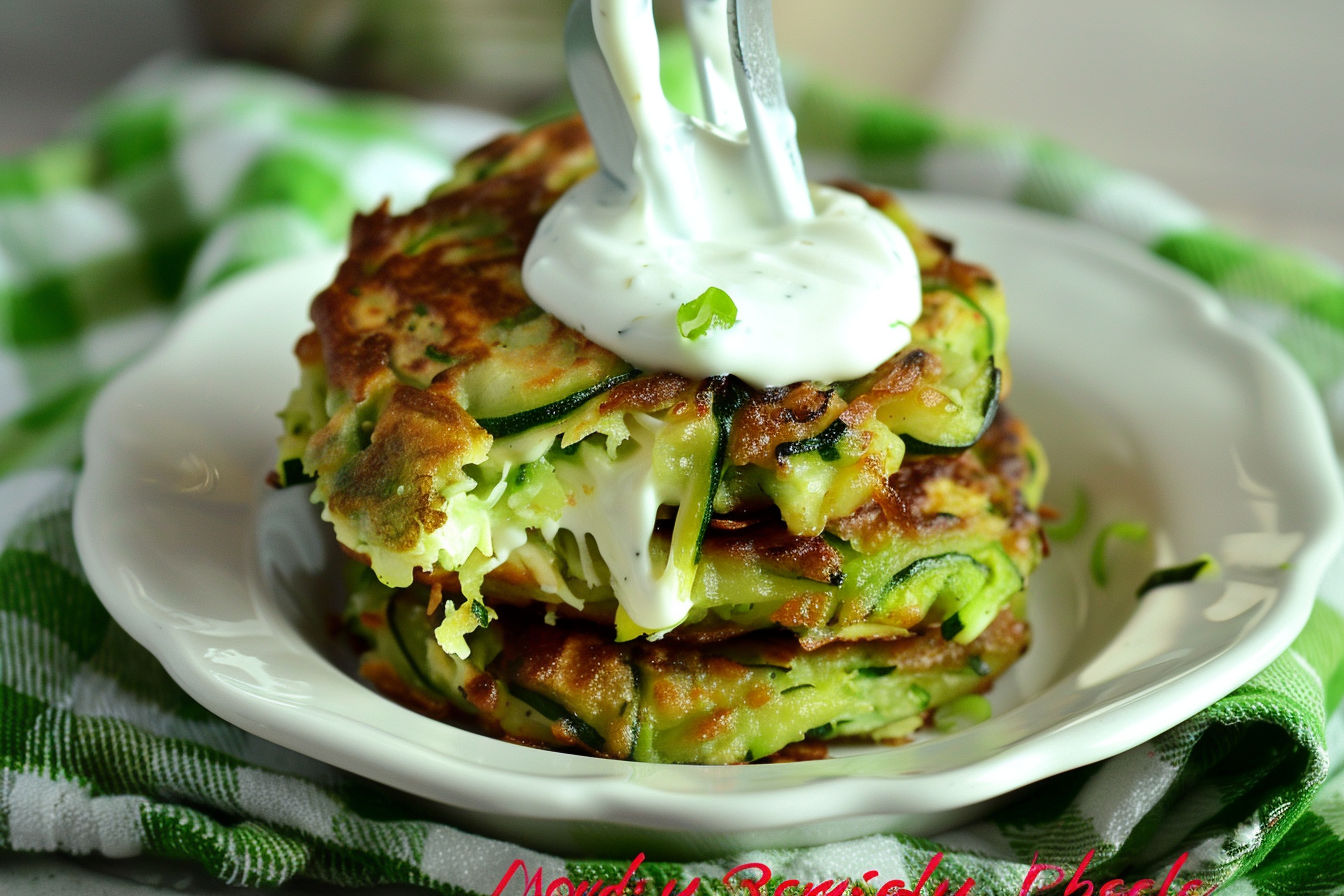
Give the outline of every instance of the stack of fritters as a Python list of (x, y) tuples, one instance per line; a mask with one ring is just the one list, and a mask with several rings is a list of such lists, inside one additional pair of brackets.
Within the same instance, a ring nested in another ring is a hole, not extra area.
[[(917, 249), (925, 302), (909, 345), (861, 380), (753, 390), (729, 375), (696, 382), (668, 372), (640, 371), (532, 304), (520, 283), (521, 258), (542, 215), (564, 190), (596, 168), (581, 122), (569, 119), (496, 141), (461, 160), (454, 178), (408, 215), (376, 211), (355, 220), (347, 261), (312, 306), (313, 329), (296, 345), (303, 376), (285, 411), (277, 472), (285, 484), (310, 480), (339, 541), (354, 558), (349, 619), (369, 644), (362, 671), (377, 687), (413, 706), (513, 740), (645, 761), (701, 763), (747, 762), (830, 738), (900, 739), (920, 727), (935, 707), (986, 687), (1026, 649), (1023, 589), (1044, 548), (1035, 511), (1045, 477), (1044, 458), (1024, 426), (999, 407), (1010, 386), (1003, 296), (986, 270), (954, 259), (950, 246), (921, 232), (887, 193), (848, 185), (899, 224)], [(629, 611), (627, 573), (642, 562), (690, 608), (675, 625), (651, 630)], [(614, 532), (636, 548), (616, 560), (592, 520), (653, 494), (650, 532)]]

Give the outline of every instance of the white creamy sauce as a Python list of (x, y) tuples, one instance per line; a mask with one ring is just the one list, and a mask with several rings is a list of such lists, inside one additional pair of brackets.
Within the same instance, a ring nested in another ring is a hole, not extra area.
[[(653, 472), (654, 437), (664, 424), (649, 415), (637, 414), (628, 421), (629, 435), (619, 460), (610, 458), (605, 447), (583, 446), (571, 461), (561, 461), (554, 470), (571, 498), (558, 518), (536, 528), (546, 541), (553, 541), (560, 529), (568, 530), (577, 541), (580, 569), (572, 571), (593, 587), (608, 581), (621, 607), (635, 625), (656, 634), (679, 625), (691, 608), (691, 578), (669, 561), (658, 566), (648, 551), (659, 508), (674, 497), (659, 491)], [(514, 555), (532, 572), (542, 590), (580, 608), (583, 602), (571, 592), (558, 571), (527, 548), (527, 526), (491, 523), (487, 512), (503, 497), (514, 466), (543, 457), (553, 438), (548, 432), (543, 440), (518, 439), (503, 452), (508, 461), (497, 485), (484, 496), (461, 494), (450, 508), (457, 526), (444, 527), (426, 539), (426, 549), (446, 565), (459, 567), (474, 547), (488, 559), (482, 571), (494, 569)], [(600, 576), (588, 548), (590, 538), (607, 567), (608, 578)]]
[[(588, 450), (577, 452), (583, 468), (566, 472), (563, 480), (572, 490), (572, 501), (562, 513), (559, 525), (575, 536), (586, 573), (592, 573), (591, 560), (587, 555), (587, 538), (591, 536), (608, 568), (611, 587), (626, 615), (639, 626), (651, 632), (661, 632), (680, 623), (691, 608), (690, 584), (671, 561), (656, 569), (648, 548), (659, 508), (667, 497), (659, 493), (653, 480), (653, 436), (660, 423), (652, 418), (644, 417), (631, 424), (631, 437), (635, 450), (613, 464), (602, 451)], [(597, 582), (595, 574), (588, 581)]]
[[(757, 388), (806, 380), (827, 382), (855, 378), (872, 370), (910, 341), (909, 323), (918, 316), (920, 297), (917, 264), (907, 241), (897, 228), (855, 195), (823, 188), (812, 191), (818, 214), (807, 220), (769, 228), (746, 223), (705, 241), (652, 239), (643, 196), (613, 204), (609, 185), (594, 177), (567, 192), (540, 227), (524, 268), (525, 283), (534, 300), (556, 317), (645, 371), (671, 370), (697, 379), (731, 372)], [(736, 323), (693, 340), (680, 336), (676, 320), (677, 310), (712, 286), (725, 291), (738, 309)], [(730, 196), (734, 188), (730, 178), (718, 186)]]
[[(791, 165), (785, 148), (795, 128), (787, 107), (765, 108), (753, 103), (730, 107), (722, 52), (710, 55), (712, 104), (718, 125), (681, 113), (668, 103), (658, 82), (658, 49), (649, 4), (638, 0), (593, 0), (595, 29), (636, 131), (635, 184), (623, 185), (603, 176), (590, 177), (565, 193), (542, 222), (524, 260), (523, 282), (533, 300), (565, 323), (644, 370), (672, 370), (696, 378), (732, 372), (755, 387), (853, 378), (868, 372), (904, 346), (922, 305), (918, 266), (908, 240), (890, 220), (853, 195), (822, 187), (791, 191), (773, 186), (790, 181), (770, 174)], [(737, 323), (691, 340), (678, 333), (676, 311), (712, 286), (725, 291), (737, 307)], [(712, 16), (704, 12), (692, 31), (708, 44)], [(743, 127), (744, 116), (771, 139), (751, 141)], [(716, 8), (721, 34), (726, 35), (721, 1), (704, 5)]]

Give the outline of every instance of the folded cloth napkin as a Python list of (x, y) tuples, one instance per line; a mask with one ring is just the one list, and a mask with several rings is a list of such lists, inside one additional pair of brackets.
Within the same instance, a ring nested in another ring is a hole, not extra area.
[[(84, 578), (72, 543), (69, 508), (83, 414), (99, 387), (202, 291), (248, 268), (340, 241), (352, 211), (388, 196), (405, 207), (447, 174), (453, 157), (504, 123), (383, 99), (331, 93), (289, 77), (252, 69), (172, 61), (151, 64), (89, 111), (66, 138), (0, 164), (0, 583), (0, 846), (8, 850), (186, 858), (230, 884), (270, 886), (301, 877), (344, 885), (411, 883), (454, 894), (492, 893), (516, 860), (552, 881), (620, 881), (634, 857), (624, 854), (564, 860), (447, 827), (394, 793), (269, 744), (213, 717), (184, 695), (147, 652), (110, 621)], [(689, 865), (645, 864), (634, 874), (661, 890), (666, 880), (721, 893), (726, 871), (756, 861), (828, 894), (875, 892), (888, 880), (950, 884), (979, 894), (1014, 894), (1053, 882), (1056, 868), (1092, 882), (1150, 879), (1152, 892), (1331, 893), (1344, 889), (1344, 778), (1329, 776), (1330, 723), (1344, 686), (1344, 621), (1322, 601), (1292, 648), (1247, 684), (1183, 724), (1120, 756), (1044, 781), (986, 820), (930, 840), (890, 833), (821, 847), (729, 856)], [(1029, 136), (960, 128), (910, 108), (804, 82), (794, 98), (802, 142), (819, 167), (830, 161), (870, 181), (1001, 198), (1094, 222), (1191, 271), (1281, 340), (1323, 391), (1344, 374), (1344, 280), (1327, 266), (1215, 231), (1196, 210), (1153, 183)], [(533, 892), (515, 878), (508, 892)]]

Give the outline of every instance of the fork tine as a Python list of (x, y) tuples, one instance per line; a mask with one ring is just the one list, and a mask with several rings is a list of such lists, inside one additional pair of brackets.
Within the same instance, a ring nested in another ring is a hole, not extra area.
[(778, 215), (784, 220), (799, 220), (812, 216), (813, 208), (796, 139), (796, 123), (788, 107), (774, 34), (771, 0), (728, 0), (728, 27), (735, 77), (749, 141), (767, 192), (775, 204)]
[[(574, 0), (565, 28), (565, 49), (570, 82), (607, 180), (631, 196), (642, 186), (655, 213), (650, 219), (671, 232), (694, 239), (712, 230), (711, 217), (696, 186), (702, 178), (691, 140), (706, 124), (674, 109), (666, 100), (654, 70), (642, 63), (657, 58), (658, 50), (651, 0)], [(796, 141), (796, 126), (786, 100), (774, 38), (770, 0), (684, 0), (705, 105), (713, 125), (732, 134), (745, 132), (745, 145), (739, 148), (753, 164), (745, 192), (757, 194), (752, 216), (779, 223), (808, 219), (814, 212)]]
[(604, 56), (594, 27), (591, 0), (575, 0), (567, 17), (564, 35), (567, 72), (577, 104), (586, 124), (602, 170), (626, 191), (632, 190), (637, 180), (633, 162), (636, 145), (636, 133), (624, 100)]
[(682, 0), (683, 17), (690, 42), (700, 89), (700, 95), (705, 119), (728, 131), (742, 131), (745, 126), (734, 80), (732, 64), (727, 39), (727, 11), (726, 0)]

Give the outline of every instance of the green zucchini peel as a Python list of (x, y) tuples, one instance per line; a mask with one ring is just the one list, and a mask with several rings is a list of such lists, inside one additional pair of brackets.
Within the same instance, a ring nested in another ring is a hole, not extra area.
[(1148, 526), (1140, 522), (1128, 521), (1116, 521), (1108, 524), (1101, 529), (1093, 543), (1090, 554), (1089, 565), (1092, 578), (1096, 585), (1103, 587), (1109, 582), (1109, 569), (1107, 561), (1107, 554), (1110, 542), (1117, 538), (1132, 542), (1146, 541), (1150, 534)]

